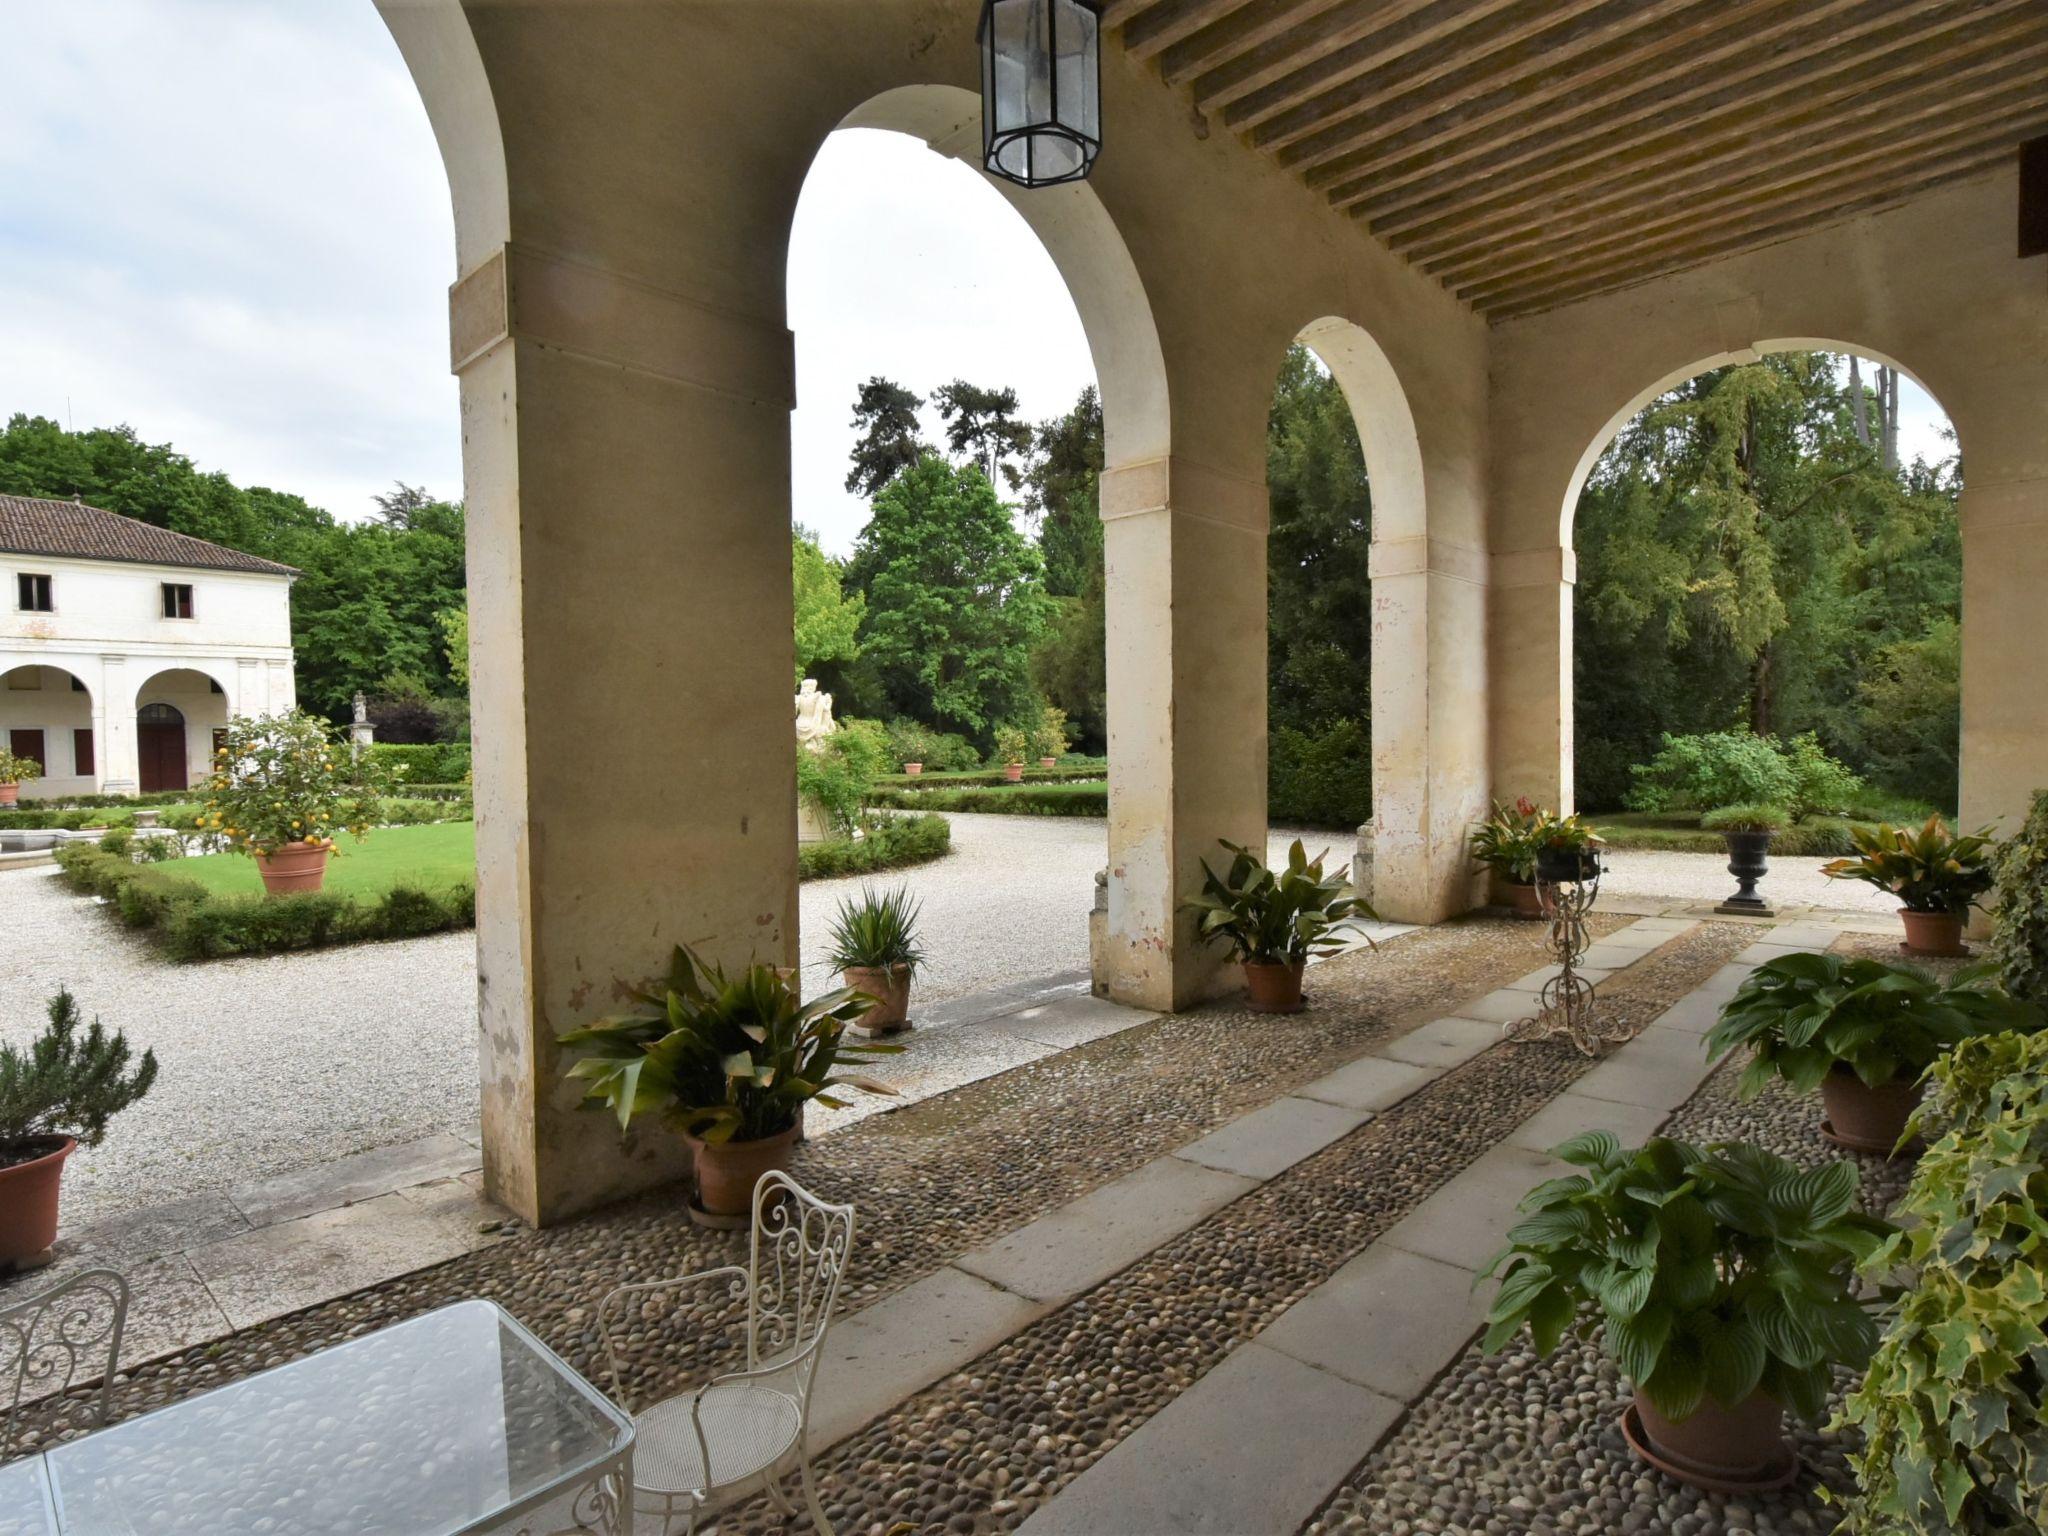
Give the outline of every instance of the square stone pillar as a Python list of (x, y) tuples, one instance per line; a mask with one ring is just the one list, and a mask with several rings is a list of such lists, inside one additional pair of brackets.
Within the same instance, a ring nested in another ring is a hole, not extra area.
[(102, 655), (100, 685), (93, 694), (96, 765), (102, 794), (131, 796), (139, 793), (139, 749), (135, 692), (138, 680), (127, 666), (125, 655)]
[(1960, 824), (1971, 831), (1990, 822), (2005, 836), (2019, 829), (2036, 791), (2048, 789), (2048, 643), (2043, 640), (2042, 609), (2048, 590), (2048, 476), (1988, 483), (1977, 475), (1975, 458), (1965, 462), (1961, 505), (1963, 577), (1962, 622)]
[(1218, 947), (1198, 947), (1183, 902), (1202, 888), (1201, 859), (1227, 860), (1223, 840), (1263, 849), (1266, 833), (1267, 724), (1266, 629), (1266, 489), (1262, 481), (1238, 477), (1177, 457), (1118, 467), (1102, 476), (1100, 497), (1105, 536), (1108, 727), (1111, 776), (1107, 918), (1098, 979), (1117, 1002), (1154, 1009), (1178, 1009), (1238, 984)]
[(451, 292), (455, 363), (462, 389), (476, 759), (480, 1059), (486, 1190), (528, 1220), (541, 1224), (685, 1173), (687, 1152), (671, 1129), (650, 1120), (623, 1140), (614, 1119), (578, 1109), (579, 1085), (564, 1083), (557, 1035), (618, 1008), (624, 987), (662, 971), (676, 943), (726, 965), (795, 963), (797, 939), (788, 414), (793, 398), (792, 340), (781, 322), (511, 244), (471, 271)]
[(1496, 554), (1491, 561), (1490, 624), (1490, 714), (1493, 737), (1493, 795), (1506, 801), (1522, 795), (1564, 814), (1574, 810), (1573, 751), (1573, 600), (1576, 578), (1575, 551), (1561, 547)]

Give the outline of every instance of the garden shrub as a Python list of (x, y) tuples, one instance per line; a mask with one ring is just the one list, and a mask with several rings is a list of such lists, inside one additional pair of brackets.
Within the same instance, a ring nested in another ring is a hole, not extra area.
[(799, 794), (820, 807), (836, 830), (851, 833), (874, 785), (888, 763), (890, 750), (886, 731), (877, 721), (850, 719), (840, 721), (834, 733), (822, 739), (816, 750), (799, 750), (797, 757), (797, 783)]
[(453, 743), (372, 743), (365, 751), (370, 762), (399, 775), (403, 783), (459, 784), (471, 774), (472, 750), (470, 743)]
[(927, 771), (971, 770), (981, 766), (981, 755), (965, 737), (955, 733), (943, 732), (910, 719), (899, 719), (887, 725), (888, 755), (892, 769), (910, 761), (921, 762)]
[(1862, 1429), (1862, 1449), (1852, 1457), (1859, 1490), (1847, 1500), (1843, 1532), (1863, 1536), (1966, 1532), (1979, 1536), (2021, 1536), (2048, 1528), (2048, 1444), (2041, 1409), (2048, 1386), (2048, 1105), (2048, 1035), (2001, 1034), (1964, 1042), (1931, 1069), (1929, 1099), (1915, 1117), (1915, 1128), (1939, 1136), (1921, 1157), (1896, 1213), (1905, 1225), (1865, 1265), (1880, 1283), (1903, 1276), (1908, 1282), (1860, 1388), (1847, 1399), (1840, 1421)]
[(870, 816), (861, 840), (846, 838), (799, 846), (799, 875), (801, 879), (828, 878), (868, 873), (927, 862), (945, 856), (950, 850), (950, 826), (942, 816), (927, 814), (912, 816)]
[(1107, 817), (1109, 788), (1105, 782), (1064, 783), (1046, 782), (982, 787), (946, 787), (920, 790), (880, 787), (872, 793), (869, 804), (881, 808), (988, 814), (1011, 814), (1080, 817)]
[(1640, 811), (1707, 810), (1734, 804), (1792, 805), (1798, 785), (1792, 766), (1773, 739), (1742, 732), (1717, 732), (1683, 736), (1663, 735), (1661, 748), (1652, 760), (1633, 769), (1634, 785), (1628, 797), (1629, 808)]
[(1106, 763), (1086, 759), (1049, 769), (1027, 767), (1021, 781), (1012, 781), (1001, 770), (988, 770), (927, 773), (914, 777), (900, 774), (884, 775), (877, 781), (878, 789), (921, 791), (954, 788), (992, 787), (1018, 782), (1026, 784), (1101, 783), (1107, 779)]
[(1815, 733), (1807, 732), (1781, 747), (1794, 776), (1794, 789), (1790, 807), (1794, 816), (1800, 818), (1823, 813), (1846, 813), (1865, 791), (1864, 781), (1845, 764), (1828, 754)]
[(1342, 719), (1313, 734), (1287, 725), (1276, 728), (1270, 736), (1268, 775), (1268, 818), (1278, 824), (1296, 823), (1316, 827), (1355, 828), (1371, 818), (1371, 749), (1367, 727), (1357, 720)]
[(1994, 933), (1990, 956), (1999, 970), (2004, 988), (2013, 996), (2048, 1004), (2048, 790), (2036, 792), (2026, 821), (2015, 835), (1998, 845), (1993, 857), (1996, 880), (1993, 897)]

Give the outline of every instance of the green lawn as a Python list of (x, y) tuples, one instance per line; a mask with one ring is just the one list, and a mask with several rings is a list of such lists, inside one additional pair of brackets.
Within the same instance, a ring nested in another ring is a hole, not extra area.
[[(324, 889), (341, 894), (375, 898), (399, 884), (438, 890), (475, 882), (475, 841), (472, 821), (374, 829), (361, 844), (342, 836), (336, 856), (330, 859)], [(226, 853), (185, 858), (160, 866), (168, 876), (190, 879), (222, 894), (261, 894), (262, 884), (252, 858)]]

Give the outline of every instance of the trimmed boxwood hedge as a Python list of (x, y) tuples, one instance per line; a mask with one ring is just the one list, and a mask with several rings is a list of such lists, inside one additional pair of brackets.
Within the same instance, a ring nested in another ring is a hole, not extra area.
[(836, 839), (799, 846), (799, 879), (844, 877), (919, 864), (941, 858), (950, 852), (950, 826), (941, 815), (928, 814), (911, 816), (877, 816), (869, 819), (862, 840)]
[(1108, 814), (1108, 783), (1099, 781), (1092, 783), (1042, 783), (908, 791), (878, 788), (869, 795), (870, 805), (931, 811), (1103, 818)]
[[(938, 790), (954, 788), (999, 787), (1011, 782), (1002, 769), (938, 772), (928, 771), (921, 775), (891, 774), (878, 776), (876, 785), (890, 789), (921, 790)], [(1088, 782), (1101, 783), (1106, 780), (1107, 767), (1082, 765), (1053, 768), (1049, 770), (1028, 767), (1021, 782), (1028, 784), (1050, 784)]]

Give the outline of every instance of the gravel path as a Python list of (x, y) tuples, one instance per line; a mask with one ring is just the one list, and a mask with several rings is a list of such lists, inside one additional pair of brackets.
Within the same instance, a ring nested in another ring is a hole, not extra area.
[[(1666, 851), (1620, 850), (1608, 855), (1608, 870), (1601, 882), (1601, 896), (1620, 899), (1661, 899), (1675, 902), (1720, 901), (1737, 888), (1723, 855)], [(1898, 909), (1897, 899), (1864, 883), (1826, 878), (1819, 869), (1830, 860), (1817, 856), (1772, 857), (1759, 893), (1781, 908), (1800, 906), (1894, 917)]]

